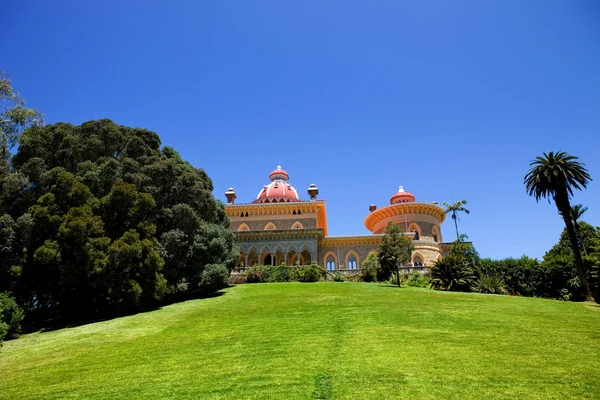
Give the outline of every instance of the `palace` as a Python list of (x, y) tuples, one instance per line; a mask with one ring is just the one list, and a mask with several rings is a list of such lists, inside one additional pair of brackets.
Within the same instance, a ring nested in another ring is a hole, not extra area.
[(379, 208), (372, 204), (364, 222), (367, 228), (373, 234), (352, 236), (329, 236), (325, 201), (317, 199), (318, 188), (312, 183), (307, 191), (310, 200), (301, 200), (296, 189), (288, 181), (290, 176), (280, 166), (268, 175), (271, 182), (263, 187), (251, 204), (235, 204), (237, 196), (232, 187), (226, 193), (227, 203), (225, 209), (236, 237), (236, 245), (241, 249), (239, 268), (257, 265), (304, 265), (315, 262), (328, 270), (350, 272), (360, 269), (362, 261), (372, 252), (376, 252), (388, 222), (397, 223), (412, 241), (415, 248), (409, 268), (425, 269), (448, 252), (450, 244), (443, 243), (440, 227), (446, 216), (444, 209), (435, 202), (417, 202), (412, 194), (405, 191), (402, 187), (390, 197), (390, 204)]

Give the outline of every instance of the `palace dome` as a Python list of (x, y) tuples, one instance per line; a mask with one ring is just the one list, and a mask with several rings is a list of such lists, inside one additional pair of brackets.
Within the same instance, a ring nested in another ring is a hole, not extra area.
[(404, 191), (403, 186), (399, 186), (399, 191), (394, 194), (390, 199), (390, 204), (406, 203), (411, 202), (415, 202), (415, 197), (411, 193), (407, 192)]
[(270, 173), (269, 176), (271, 183), (263, 187), (257, 196), (256, 200), (252, 203), (266, 203), (289, 202), (296, 202), (300, 201), (296, 189), (287, 182), (289, 178), (288, 173), (279, 166), (275, 170)]

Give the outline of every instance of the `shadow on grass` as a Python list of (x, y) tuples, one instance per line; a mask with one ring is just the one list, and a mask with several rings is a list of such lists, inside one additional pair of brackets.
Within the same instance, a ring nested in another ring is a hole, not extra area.
[(51, 319), (23, 324), (22, 329), (22, 334), (37, 332), (49, 332), (66, 328), (72, 328), (88, 324), (93, 323), (111, 320), (117, 318), (145, 313), (155, 311), (169, 305), (191, 300), (206, 299), (220, 297), (226, 293), (222, 290), (210, 293), (202, 292), (196, 292), (173, 295), (164, 299), (154, 307), (148, 307), (141, 309), (118, 312), (98, 312), (94, 315), (89, 317), (84, 317), (65, 319)]

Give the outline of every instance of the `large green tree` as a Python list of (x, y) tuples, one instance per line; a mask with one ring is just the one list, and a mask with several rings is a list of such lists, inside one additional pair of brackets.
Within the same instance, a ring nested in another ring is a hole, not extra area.
[(571, 247), (573, 251), (577, 268), (584, 292), (587, 300), (592, 302), (593, 298), (587, 278), (575, 228), (571, 214), (570, 199), (573, 195), (573, 189), (582, 190), (590, 182), (591, 178), (584, 164), (578, 161), (578, 158), (563, 152), (549, 152), (537, 157), (530, 164), (531, 168), (525, 176), (524, 183), (528, 194), (538, 201), (542, 198), (553, 199), (559, 212), (562, 216), (565, 224)]
[(166, 294), (184, 291), (215, 290), (226, 281), (228, 272), (239, 258), (223, 204), (214, 199), (212, 182), (205, 172), (184, 161), (174, 149), (161, 146), (159, 135), (146, 129), (123, 127), (106, 120), (85, 122), (80, 127), (64, 123), (31, 127), (23, 132), (17, 152), (0, 174), (0, 205), (0, 289), (11, 291), (33, 319), (68, 318), (135, 310), (154, 306)]
[(458, 217), (457, 213), (462, 212), (466, 214), (470, 214), (470, 211), (464, 207), (468, 202), (465, 200), (460, 200), (452, 204), (443, 202), (442, 204), (445, 208), (445, 213), (450, 214), (454, 222), (457, 236), (457, 240), (461, 240), (460, 239), (458, 228)]
[(414, 248), (411, 239), (405, 236), (400, 227), (396, 224), (389, 222), (387, 226), (378, 251), (378, 255), (380, 263), (377, 275), (378, 281), (383, 281), (389, 279), (395, 271), (398, 279), (398, 285), (400, 286), (399, 272), (398, 270), (399, 266), (409, 262), (411, 259), (411, 255)]

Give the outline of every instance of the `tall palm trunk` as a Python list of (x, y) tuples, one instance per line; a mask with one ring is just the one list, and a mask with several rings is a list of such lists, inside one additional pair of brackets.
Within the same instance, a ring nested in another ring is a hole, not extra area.
[(454, 221), (455, 225), (456, 233), (457, 237), (457, 241), (461, 240), (460, 239), (458, 228), (457, 221), (456, 211), (453, 211), (453, 213), (452, 217)]
[(570, 206), (566, 190), (564, 193), (558, 193), (555, 198), (555, 200), (558, 210), (562, 213), (566, 228), (574, 255), (577, 268), (587, 301), (594, 301), (587, 279), (582, 258), (578, 240), (573, 223), (569, 213), (571, 207)]

